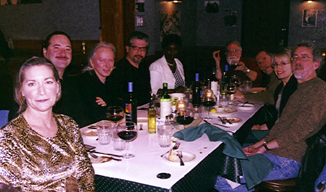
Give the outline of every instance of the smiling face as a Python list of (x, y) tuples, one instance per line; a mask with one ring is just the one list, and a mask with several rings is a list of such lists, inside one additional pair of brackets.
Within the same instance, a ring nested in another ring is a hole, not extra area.
[(64, 35), (53, 35), (49, 41), (50, 43), (47, 49), (43, 47), (43, 53), (44, 57), (50, 60), (55, 66), (59, 73), (61, 79), (63, 74), (66, 67), (70, 64), (72, 57), (72, 51), (71, 44), (68, 38)]
[(234, 63), (238, 63), (242, 54), (242, 52), (241, 47), (236, 44), (229, 44), (226, 48), (226, 57), (227, 61), (229, 64)]
[(138, 67), (140, 62), (145, 58), (147, 49), (147, 45), (145, 40), (137, 39), (133, 39), (131, 44), (130, 46), (126, 46), (126, 50), (128, 54), (127, 55), (126, 57), (129, 62), (136, 67)]
[(262, 51), (258, 53), (255, 59), (259, 68), (260, 68), (262, 72), (266, 73), (268, 75), (272, 73), (273, 71), (273, 70), (271, 66), (271, 57), (264, 51)]
[(309, 80), (315, 77), (316, 77), (316, 72), (315, 70), (319, 67), (320, 63), (316, 61), (313, 60), (313, 56), (312, 49), (311, 49), (307, 47), (298, 47), (295, 51), (293, 55), (293, 59), (292, 64), (293, 73), (298, 81), (298, 83), (301, 83)]
[(106, 79), (107, 76), (109, 76), (114, 68), (114, 60), (115, 56), (113, 51), (112, 50), (112, 49), (106, 47), (102, 47), (98, 49), (97, 49), (93, 57), (93, 58), (90, 59), (90, 63), (96, 74), (100, 80), (100, 81), (104, 83)]
[(274, 66), (274, 71), (278, 78), (283, 81), (284, 85), (285, 84), (288, 82), (292, 75), (292, 70), (291, 61), (289, 57), (284, 55), (282, 56), (276, 56), (275, 59), (275, 63), (278, 64)]
[(60, 84), (56, 81), (52, 70), (50, 67), (42, 65), (35, 65), (37, 66), (32, 66), (28, 68), (24, 71), (24, 79), (22, 83), (21, 90), (21, 94), (25, 97), (27, 105), (26, 111), (31, 111), (46, 112), (50, 110), (52, 113), (52, 108), (55, 103), (57, 98), (57, 94), (60, 93)]
[(174, 59), (177, 58), (179, 51), (179, 46), (175, 44), (172, 44), (168, 45), (165, 49), (165, 55), (166, 59), (169, 63), (173, 63)]

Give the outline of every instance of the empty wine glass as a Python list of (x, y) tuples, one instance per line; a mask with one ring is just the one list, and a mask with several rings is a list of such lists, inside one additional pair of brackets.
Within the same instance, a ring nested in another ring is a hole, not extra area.
[(250, 91), (252, 87), (252, 81), (248, 80), (247, 80), (243, 82), (243, 92), (246, 93)]
[(109, 106), (107, 109), (106, 115), (108, 120), (114, 123), (114, 124), (116, 128), (116, 124), (121, 121), (124, 117), (124, 111), (122, 107), (118, 106)]
[(210, 107), (216, 105), (217, 98), (216, 97), (211, 89), (206, 89), (202, 96), (202, 102), (203, 106), (208, 107), (208, 114), (206, 118), (204, 119), (212, 119), (209, 117)]
[(116, 130), (118, 137), (126, 141), (126, 154), (125, 154), (122, 156), (126, 159), (129, 159), (135, 157), (135, 155), (129, 153), (129, 142), (135, 140), (137, 136), (138, 130), (137, 126), (134, 122), (130, 121), (124, 121), (126, 122), (121, 122), (117, 124)]

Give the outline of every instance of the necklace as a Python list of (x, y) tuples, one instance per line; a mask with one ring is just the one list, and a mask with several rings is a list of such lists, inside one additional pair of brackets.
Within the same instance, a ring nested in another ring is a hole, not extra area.
[(168, 65), (170, 66), (174, 66), (173, 62), (172, 64), (167, 62)]

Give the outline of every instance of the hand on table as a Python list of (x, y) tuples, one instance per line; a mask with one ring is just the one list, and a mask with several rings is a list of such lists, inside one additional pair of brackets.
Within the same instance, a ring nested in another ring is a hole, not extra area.
[(252, 128), (252, 130), (268, 130), (268, 128), (266, 124), (262, 124), (264, 125), (254, 125)]
[(239, 90), (238, 89), (234, 95), (235, 99), (242, 101), (240, 102), (246, 102), (244, 100), (244, 96), (243, 92), (242, 92)]
[(262, 154), (266, 151), (264, 147), (262, 146), (260, 146), (256, 148), (252, 145), (250, 146), (249, 146), (245, 148), (243, 148), (244, 153), (248, 156), (251, 156), (257, 154)]
[(101, 98), (100, 97), (96, 97), (96, 103), (101, 106), (103, 107), (106, 106), (106, 102)]

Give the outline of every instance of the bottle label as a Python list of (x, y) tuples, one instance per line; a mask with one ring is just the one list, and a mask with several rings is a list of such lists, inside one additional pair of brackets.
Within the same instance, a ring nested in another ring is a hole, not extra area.
[(165, 118), (166, 116), (171, 114), (172, 111), (171, 106), (171, 100), (169, 101), (162, 101), (161, 99), (160, 106), (160, 114), (161, 120), (165, 120)]
[(126, 105), (125, 111), (126, 113), (126, 120), (128, 121), (132, 121), (132, 107), (131, 103), (127, 104)]

